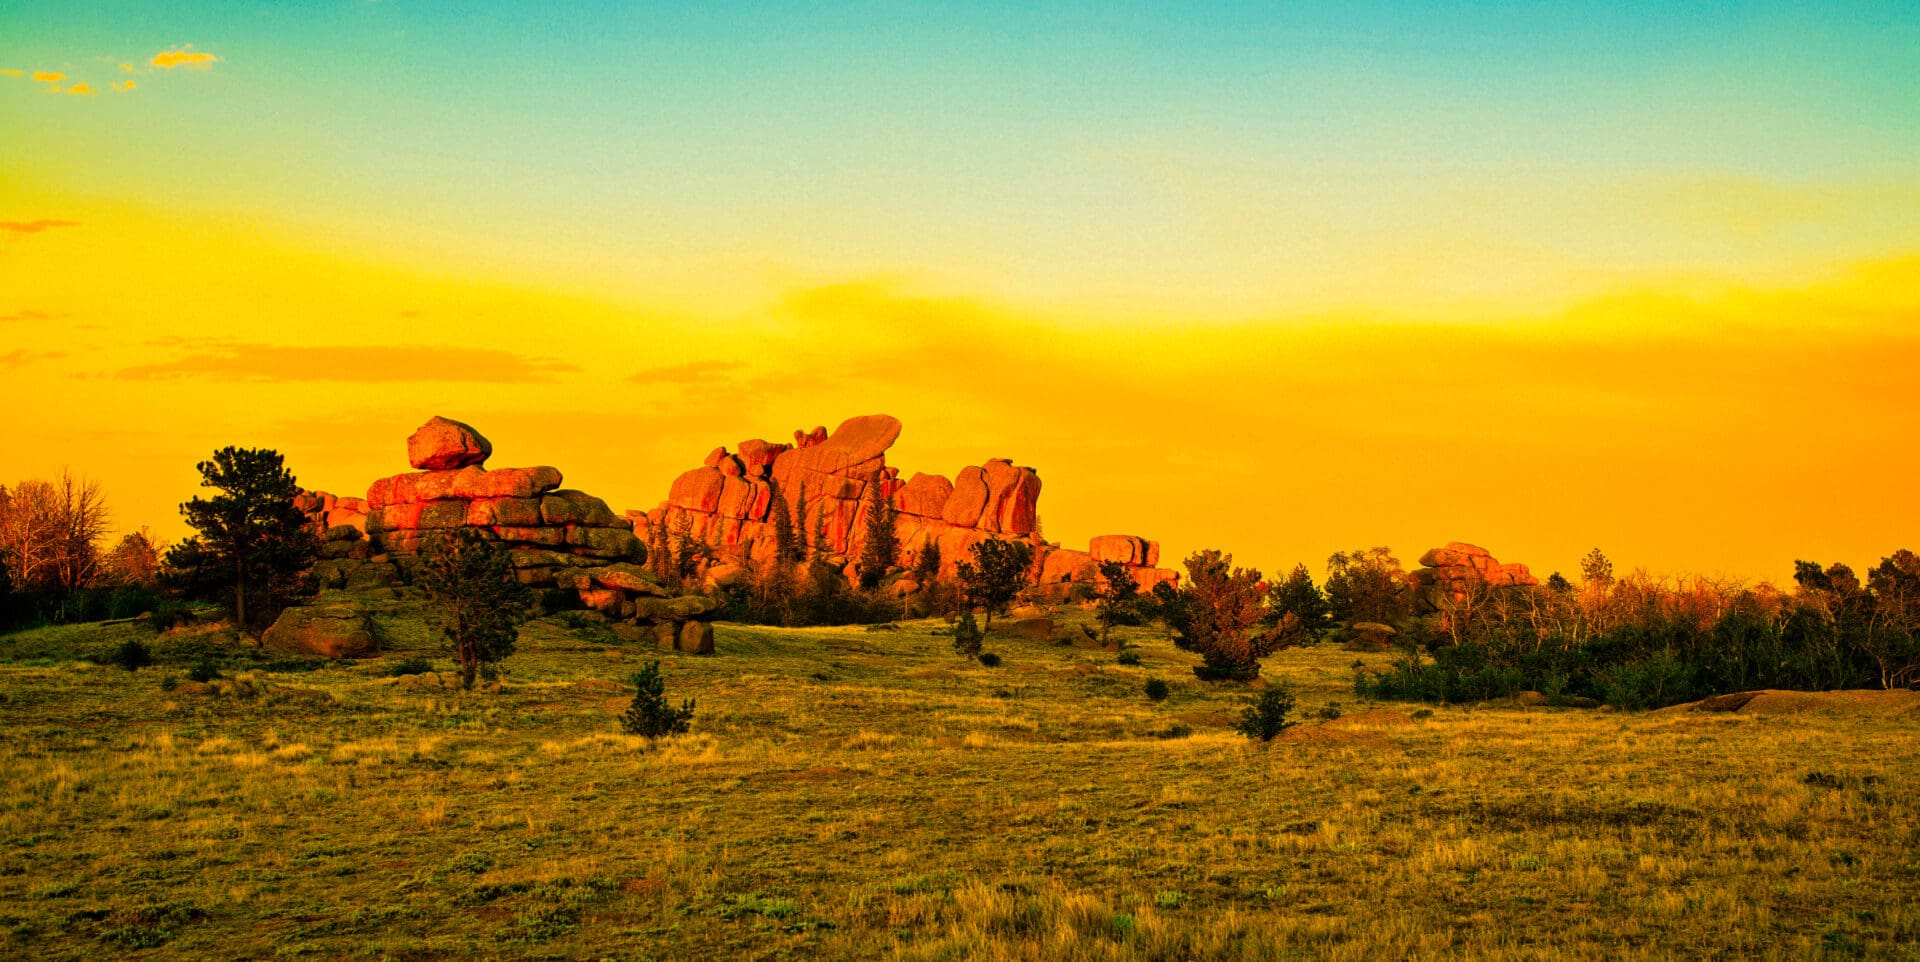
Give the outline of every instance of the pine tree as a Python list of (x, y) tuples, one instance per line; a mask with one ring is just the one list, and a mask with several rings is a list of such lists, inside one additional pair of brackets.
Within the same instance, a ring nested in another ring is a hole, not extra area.
[(252, 622), (262, 622), (286, 602), (312, 593), (312, 581), (304, 576), (316, 557), (317, 545), (305, 515), (293, 505), (299, 487), (277, 450), (243, 449), (228, 446), (197, 465), (204, 486), (220, 492), (211, 498), (196, 497), (181, 506), (182, 515), (198, 534), (171, 548), (166, 556), (170, 583), (190, 593), (211, 593), (230, 586), (236, 624), (244, 629)]
[[(791, 506), (785, 497), (777, 479), (769, 478), (770, 496), (769, 519), (772, 526), (775, 545), (775, 559), (778, 564), (787, 565), (797, 564), (803, 558), (803, 547), (798, 539)], [(804, 497), (804, 481), (800, 490)]]
[(649, 527), (648, 538), (648, 556), (652, 573), (663, 584), (673, 582), (672, 572), (673, 566), (667, 528), (669, 512), (663, 509), (658, 520), (654, 521)]
[(1005, 610), (1024, 584), (1033, 556), (1032, 547), (1024, 542), (998, 538), (987, 538), (974, 544), (971, 549), (973, 557), (972, 562), (961, 562), (957, 567), (957, 574), (965, 589), (969, 605), (983, 606), (986, 614), (985, 628), (990, 629), (993, 614)]
[(473, 529), (461, 529), (438, 542), (425, 554), (420, 570), (420, 583), (427, 595), (427, 623), (447, 638), (454, 646), (461, 669), (463, 687), (471, 689), (481, 665), (498, 661), (513, 652), (521, 623), (527, 619), (532, 592), (516, 578), (507, 549)]
[(897, 561), (898, 549), (894, 508), (886, 495), (882, 476), (877, 473), (868, 482), (865, 510), (865, 536), (858, 570), (861, 586), (870, 590), (878, 587), (881, 580)]
[(913, 578), (924, 590), (938, 578), (942, 562), (941, 553), (937, 542), (929, 540), (918, 554), (913, 572)]
[(1127, 565), (1117, 561), (1104, 561), (1099, 564), (1099, 572), (1104, 582), (1098, 600), (1097, 617), (1101, 626), (1100, 639), (1103, 644), (1107, 642), (1112, 626), (1133, 620), (1139, 601), (1138, 585)]
[(664, 695), (664, 680), (660, 674), (658, 661), (646, 664), (632, 679), (636, 689), (636, 694), (622, 718), (622, 727), (630, 734), (643, 736), (651, 740), (667, 735), (688, 732), (696, 703), (691, 699), (684, 700), (680, 708), (674, 708)]

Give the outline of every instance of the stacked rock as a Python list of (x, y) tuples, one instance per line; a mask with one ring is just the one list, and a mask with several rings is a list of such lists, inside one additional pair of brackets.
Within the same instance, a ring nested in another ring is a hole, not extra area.
[(371, 545), (366, 539), (366, 502), (360, 498), (341, 498), (325, 491), (307, 491), (303, 489), (294, 498), (294, 506), (307, 516), (309, 526), (320, 543), (319, 556), (323, 559), (342, 559), (365, 560), (372, 554)]
[(903, 564), (931, 545), (938, 545), (944, 577), (952, 577), (975, 543), (992, 538), (1025, 541), (1036, 552), (1035, 579), (1039, 584), (1065, 586), (1098, 580), (1096, 560), (1119, 560), (1137, 569), (1135, 578), (1144, 588), (1179, 578), (1175, 572), (1156, 569), (1158, 544), (1129, 536), (1099, 537), (1094, 551), (1069, 551), (1038, 536), (1037, 503), (1042, 483), (1036, 471), (1001, 458), (961, 470), (954, 479), (918, 472), (902, 483), (898, 469), (885, 464), (885, 453), (901, 432), (901, 423), (890, 415), (878, 414), (850, 418), (829, 434), (824, 427), (795, 432), (792, 445), (755, 439), (739, 443), (736, 453), (716, 447), (702, 465), (676, 478), (665, 502), (650, 512), (629, 512), (637, 534), (644, 535), (656, 525), (684, 531), (714, 549), (717, 564), (708, 572), (710, 580), (722, 582), (738, 575), (746, 564), (771, 559), (775, 549), (770, 513), (775, 488), (787, 501), (799, 536), (810, 537), (817, 524), (828, 544), (829, 560), (846, 568), (850, 579), (866, 535), (861, 520), (869, 485), (878, 484), (896, 511), (895, 529)]
[(1425, 611), (1438, 611), (1447, 600), (1466, 601), (1474, 590), (1484, 587), (1514, 587), (1537, 586), (1539, 582), (1524, 564), (1502, 564), (1485, 548), (1462, 542), (1450, 542), (1444, 546), (1428, 550), (1418, 559), (1422, 567), (1410, 573), (1409, 579), (1415, 590), (1417, 603)]
[(563, 573), (644, 558), (644, 548), (633, 534), (631, 521), (617, 517), (605, 502), (582, 491), (561, 489), (561, 471), (549, 466), (487, 470), (484, 466), (492, 445), (469, 425), (436, 416), (408, 439), (409, 461), (422, 471), (380, 479), (372, 484), (366, 496), (366, 530), (376, 553), (416, 556), (433, 539), (461, 528), (481, 530), (509, 547), (517, 577), (524, 583), (540, 587), (560, 585)]

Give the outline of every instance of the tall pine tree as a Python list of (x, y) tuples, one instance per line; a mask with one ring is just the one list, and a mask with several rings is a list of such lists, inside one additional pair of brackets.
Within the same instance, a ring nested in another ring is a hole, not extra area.
[(886, 496), (883, 476), (877, 473), (868, 481), (864, 514), (865, 522), (865, 536), (858, 569), (861, 586), (866, 589), (875, 589), (894, 565), (898, 554), (895, 514), (890, 498)]
[(172, 584), (191, 593), (219, 594), (221, 585), (230, 590), (236, 625), (244, 628), (255, 623), (268, 623), (284, 603), (312, 593), (311, 579), (304, 576), (315, 560), (318, 546), (304, 514), (293, 505), (299, 489), (292, 473), (285, 468), (281, 453), (266, 449), (244, 449), (228, 446), (197, 465), (204, 486), (220, 492), (210, 498), (196, 497), (180, 507), (185, 519), (198, 533), (172, 548), (166, 558)]

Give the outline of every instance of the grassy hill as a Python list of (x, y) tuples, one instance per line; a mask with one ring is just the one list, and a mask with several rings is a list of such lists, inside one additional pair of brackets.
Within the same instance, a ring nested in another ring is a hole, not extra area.
[[(1351, 666), (1389, 660), (1323, 646), (1274, 656), (1266, 674), (1296, 688), (1303, 725), (1262, 746), (1230, 730), (1250, 690), (1196, 682), (1191, 657), (1153, 629), (1123, 630), (1141, 665), (1119, 665), (1113, 652), (991, 635), (1000, 668), (959, 660), (931, 622), (891, 630), (718, 628), (719, 655), (704, 658), (635, 648), (565, 614), (529, 625), (499, 693), (446, 691), (384, 676), (395, 661), (422, 655), (450, 668), (406, 602), (370, 600), (392, 653), (365, 664), (249, 663), (217, 627), (157, 636), (137, 622), (55, 628), (0, 637), (0, 955), (9, 958), (660, 958), (894, 957), (911, 959), (1462, 958), (1920, 958), (1920, 720), (1910, 712), (1622, 713), (1497, 706), (1439, 708), (1357, 702)], [(698, 700), (692, 734), (653, 744), (618, 733), (632, 672), (658, 657), (672, 697)], [(152, 644), (159, 662), (137, 673), (86, 662), (132, 637)], [(162, 687), (208, 652), (228, 658), (221, 683)], [(1172, 682), (1172, 697), (1156, 704), (1141, 694), (1149, 676)]]

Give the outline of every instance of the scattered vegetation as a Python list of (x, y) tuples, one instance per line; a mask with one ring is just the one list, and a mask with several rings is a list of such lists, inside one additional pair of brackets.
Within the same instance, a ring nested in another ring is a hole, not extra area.
[(631, 679), (636, 692), (621, 721), (626, 733), (653, 739), (688, 732), (695, 708), (695, 701), (687, 698), (677, 709), (666, 699), (664, 681), (660, 673), (658, 661), (650, 661)]
[(501, 660), (513, 652), (521, 624), (529, 618), (532, 593), (516, 579), (509, 552), (496, 542), (487, 540), (471, 529), (461, 529), (433, 544), (421, 561), (419, 583), (427, 595), (427, 623), (452, 643), (460, 670), (463, 687), (471, 689), (482, 667)]
[(984, 629), (990, 631), (994, 614), (1005, 612), (1012, 601), (1026, 585), (1028, 572), (1033, 562), (1032, 548), (1024, 542), (992, 538), (975, 542), (971, 548), (971, 560), (959, 562), (956, 572), (969, 606), (981, 608), (986, 615)]
[(970, 609), (962, 611), (953, 628), (953, 647), (956, 653), (964, 657), (976, 657), (981, 654), (984, 638), (984, 634)]
[(1275, 685), (1263, 691), (1258, 698), (1243, 711), (1236, 730), (1249, 738), (1264, 742), (1270, 741), (1286, 729), (1296, 725), (1288, 717), (1294, 708), (1295, 700), (1292, 691), (1283, 685)]

